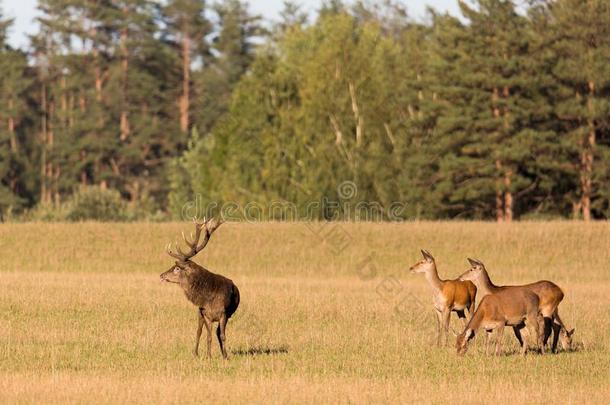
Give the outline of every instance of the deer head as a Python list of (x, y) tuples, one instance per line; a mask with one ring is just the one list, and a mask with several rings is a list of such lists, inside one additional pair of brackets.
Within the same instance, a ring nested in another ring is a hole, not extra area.
[(457, 336), (456, 343), (456, 347), (458, 355), (462, 356), (463, 355), (467, 352), (468, 347), (468, 343), (474, 336), (474, 331), (470, 329), (466, 329), (466, 330)]
[(433, 256), (426, 250), (421, 249), (423, 260), (421, 260), (409, 268), (412, 273), (425, 273), (433, 269), (435, 265), (435, 260)]
[(575, 329), (574, 328), (569, 331), (563, 328), (562, 328), (560, 332), (559, 339), (561, 344), (563, 348), (567, 351), (571, 350), (573, 342), (573, 338), (572, 337), (575, 331)]
[(482, 262), (476, 259), (468, 258), (469, 264), (470, 262), (471, 267), (459, 277), (459, 280), (464, 281), (468, 280), (472, 281), (478, 279), (485, 270), (486, 272), (485, 266)]
[(183, 263), (176, 261), (174, 266), (173, 266), (168, 270), (160, 275), (161, 281), (169, 282), (174, 283), (180, 284), (184, 281), (187, 280), (187, 276), (191, 269), (188, 263)]
[[(195, 233), (190, 235), (190, 239), (182, 232), (183, 240), (190, 249), (187, 253), (181, 250), (175, 242), (175, 252), (171, 248), (171, 243), (167, 246), (166, 251), (169, 255), (177, 260), (174, 265), (168, 270), (160, 275), (161, 281), (179, 283), (184, 280), (192, 268), (190, 259), (206, 247), (211, 235), (223, 222), (218, 219), (212, 219), (208, 220), (204, 219), (201, 223), (194, 220), (195, 228)], [(204, 235), (200, 244), (199, 241), (203, 231)]]

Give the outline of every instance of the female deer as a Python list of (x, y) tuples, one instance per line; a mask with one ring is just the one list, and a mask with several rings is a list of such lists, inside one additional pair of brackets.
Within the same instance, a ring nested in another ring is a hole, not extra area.
[[(537, 295), (539, 299), (539, 309), (544, 319), (543, 347), (546, 345), (552, 330), (554, 334), (552, 350), (555, 353), (558, 341), (561, 337), (561, 342), (564, 349), (568, 349), (571, 345), (574, 328), (569, 332), (559, 317), (558, 310), (558, 306), (565, 295), (559, 286), (550, 281), (544, 280), (533, 283), (520, 286), (497, 286), (491, 281), (484, 264), (478, 260), (469, 258), (467, 259), (472, 267), (459, 277), (460, 280), (468, 280), (474, 282), (478, 289), (480, 296), (485, 296), (503, 291), (525, 288)], [(523, 345), (520, 329), (522, 326), (517, 325), (513, 327), (515, 334), (521, 345)]]
[(423, 273), (432, 289), (434, 307), (437, 318), (437, 345), (441, 347), (441, 335), (444, 337), (446, 345), (449, 329), (450, 315), (452, 311), (457, 313), (458, 317), (462, 319), (466, 326), (465, 308), (471, 315), (474, 310), (475, 301), (477, 289), (473, 283), (469, 281), (451, 280), (441, 280), (438, 275), (434, 257), (427, 250), (421, 250), (424, 259), (409, 268), (412, 273)]
[[(539, 297), (528, 289), (522, 289), (511, 289), (484, 296), (465, 329), (457, 338), (456, 347), (459, 355), (466, 354), (468, 343), (474, 336), (476, 331), (480, 328), (495, 334), (496, 344), (495, 354), (500, 355), (504, 327), (524, 324), (534, 331), (527, 334), (537, 338), (539, 347), (541, 347), (540, 321), (538, 308), (539, 304)], [(521, 354), (525, 355), (528, 340), (524, 341)], [(488, 354), (488, 345), (489, 339), (486, 339), (486, 354)]]

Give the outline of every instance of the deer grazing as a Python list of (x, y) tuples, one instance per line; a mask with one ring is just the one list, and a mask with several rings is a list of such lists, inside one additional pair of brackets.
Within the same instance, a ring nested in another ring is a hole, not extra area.
[[(564, 296), (563, 292), (560, 287), (550, 281), (544, 280), (533, 283), (520, 286), (496, 286), (490, 279), (484, 264), (478, 260), (469, 258), (467, 259), (472, 267), (459, 277), (462, 280), (468, 280), (474, 282), (482, 296), (508, 291), (526, 289), (537, 295), (539, 302), (539, 310), (544, 320), (544, 324), (543, 339), (541, 348), (543, 351), (552, 331), (554, 334), (552, 346), (552, 351), (556, 353), (557, 343), (561, 338), (561, 344), (567, 351), (571, 346), (574, 329), (569, 332), (559, 317), (558, 311), (558, 307)], [(523, 325), (515, 325), (513, 328), (515, 335), (522, 346), (523, 342), (520, 332)]]
[[(456, 348), (459, 355), (466, 354), (468, 343), (474, 336), (476, 331), (481, 328), (488, 332), (486, 343), (486, 354), (488, 354), (489, 342), (489, 334), (494, 333), (496, 342), (495, 355), (500, 355), (503, 336), (505, 326), (512, 326), (525, 325), (531, 331), (525, 336), (536, 336), (539, 348), (542, 343), (540, 330), (539, 299), (537, 295), (528, 289), (524, 288), (504, 290), (493, 294), (487, 295), (481, 300), (474, 314), (466, 326), (464, 331), (457, 337)], [(525, 355), (527, 347), (527, 339), (522, 346), (522, 355)]]
[[(186, 254), (176, 245), (176, 252), (171, 251), (171, 243), (167, 248), (167, 253), (177, 260), (171, 268), (160, 275), (161, 281), (179, 284), (189, 301), (198, 307), (198, 327), (193, 355), (198, 357), (198, 349), (203, 326), (205, 325), (207, 332), (207, 357), (211, 358), (212, 322), (219, 322), (216, 333), (222, 354), (225, 359), (228, 357), (225, 345), (225, 331), (228, 320), (236, 310), (240, 301), (240, 295), (237, 286), (229, 279), (211, 272), (190, 260), (206, 246), (212, 233), (223, 223), (218, 219), (205, 220), (201, 223), (195, 221), (195, 235), (191, 234), (190, 240), (182, 233), (183, 239), (190, 249)], [(203, 230), (204, 235), (201, 243), (198, 243)]]
[(412, 273), (423, 273), (432, 289), (434, 307), (437, 318), (437, 345), (441, 347), (441, 335), (444, 337), (446, 345), (449, 329), (450, 315), (452, 311), (457, 313), (458, 317), (462, 319), (466, 326), (466, 322), (465, 309), (471, 314), (473, 314), (477, 289), (473, 283), (469, 281), (451, 280), (441, 280), (438, 274), (434, 258), (427, 250), (421, 250), (424, 259), (409, 268)]

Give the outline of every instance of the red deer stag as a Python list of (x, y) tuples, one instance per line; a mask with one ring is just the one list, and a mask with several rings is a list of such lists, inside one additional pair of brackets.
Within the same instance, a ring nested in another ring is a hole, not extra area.
[[(208, 220), (201, 223), (195, 221), (195, 235), (191, 234), (191, 241), (182, 233), (185, 243), (191, 248), (186, 254), (176, 245), (176, 252), (171, 251), (171, 243), (167, 248), (167, 253), (177, 260), (171, 268), (160, 275), (161, 281), (179, 284), (183, 290), (188, 300), (198, 307), (198, 317), (199, 321), (193, 355), (198, 357), (198, 349), (203, 326), (205, 325), (207, 332), (207, 357), (211, 358), (212, 322), (219, 322), (216, 333), (222, 354), (225, 359), (228, 357), (225, 345), (225, 331), (228, 320), (236, 310), (240, 301), (240, 295), (237, 286), (229, 279), (211, 272), (190, 260), (190, 259), (206, 247), (212, 233), (223, 223), (218, 219)], [(204, 232), (203, 240), (199, 243), (202, 231)]]
[[(552, 351), (556, 352), (558, 340), (561, 339), (562, 346), (567, 350), (571, 347), (574, 330), (568, 331), (558, 315), (558, 307), (564, 296), (564, 294), (559, 286), (550, 281), (544, 280), (533, 283), (520, 286), (497, 286), (491, 281), (484, 264), (478, 260), (469, 258), (467, 259), (472, 267), (459, 277), (462, 280), (468, 280), (475, 283), (481, 296), (485, 296), (507, 290), (525, 288), (531, 291), (537, 295), (539, 299), (539, 310), (544, 319), (543, 346), (540, 347), (544, 350), (552, 330), (554, 334), (552, 346)], [(512, 328), (521, 345), (523, 345), (520, 330), (524, 325), (517, 325)]]
[(423, 273), (432, 289), (434, 307), (437, 318), (437, 345), (441, 347), (441, 335), (444, 337), (446, 345), (449, 329), (450, 315), (452, 311), (456, 312), (459, 318), (461, 318), (466, 326), (465, 308), (471, 315), (474, 310), (475, 301), (477, 289), (473, 283), (469, 281), (451, 280), (441, 280), (438, 274), (434, 258), (427, 250), (421, 250), (424, 259), (409, 268), (412, 273)]

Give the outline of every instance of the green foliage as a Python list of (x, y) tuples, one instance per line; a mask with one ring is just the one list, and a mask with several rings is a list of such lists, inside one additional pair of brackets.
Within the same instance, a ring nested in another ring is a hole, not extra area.
[(31, 173), (31, 167), (28, 163), (24, 152), (31, 146), (26, 143), (33, 141), (27, 137), (26, 125), (20, 125), (27, 121), (27, 115), (31, 113), (27, 105), (26, 95), (32, 80), (27, 77), (27, 62), (26, 55), (19, 51), (12, 49), (5, 43), (7, 31), (12, 24), (12, 20), (4, 20), (0, 12), (0, 221), (26, 204), (31, 195), (32, 190), (26, 179)]
[(105, 189), (98, 186), (81, 187), (71, 195), (69, 199), (59, 204), (40, 204), (27, 212), (19, 219), (33, 221), (57, 222), (99, 221), (104, 222), (131, 221), (160, 221), (168, 219), (166, 215), (159, 211), (154, 201), (148, 196), (143, 196), (140, 201), (129, 203), (124, 200), (118, 191), (110, 189)]
[[(350, 180), (358, 189), (350, 204), (378, 203), (386, 214), (394, 202), (406, 203), (403, 218), (507, 218), (523, 216), (570, 216), (572, 200), (584, 200), (584, 192), (578, 180), (584, 170), (568, 163), (581, 157), (582, 147), (570, 128), (561, 124), (561, 108), (574, 113), (578, 109), (563, 106), (562, 96), (575, 103), (574, 92), (562, 90), (568, 78), (579, 76), (573, 71), (561, 80), (555, 70), (572, 58), (558, 59), (562, 41), (554, 41), (554, 32), (569, 33), (559, 18), (566, 9), (571, 17), (587, 10), (586, 5), (560, 1), (544, 13), (540, 5), (533, 6), (524, 17), (511, 1), (483, 0), (472, 3), (459, 2), (466, 23), (452, 16), (433, 14), (429, 27), (401, 19), (402, 9), (391, 1), (370, 6), (360, 1), (350, 10), (340, 2), (325, 2), (314, 25), (282, 23), (270, 43), (259, 52), (250, 69), (234, 89), (228, 114), (213, 127), (212, 132), (194, 141), (173, 172), (181, 181), (173, 193), (181, 199), (202, 195), (205, 202), (231, 202), (243, 207), (252, 201), (264, 207), (284, 201), (295, 204), (301, 215), (312, 214), (311, 205), (325, 200), (341, 202), (337, 186)], [(601, 173), (607, 173), (606, 164), (597, 157), (607, 154), (609, 137), (603, 116), (595, 116), (599, 141), (594, 150), (597, 193), (593, 201), (594, 216), (606, 217), (607, 205)], [(588, 28), (590, 38), (598, 35), (608, 18), (598, 7), (595, 25)], [(595, 104), (600, 114), (604, 111), (609, 95), (604, 88)], [(590, 54), (574, 33), (573, 44), (581, 55)], [(590, 58), (608, 62), (608, 46)], [(314, 217), (329, 218), (329, 213), (322, 208), (313, 211)], [(355, 218), (354, 212), (344, 209), (342, 218)], [(586, 122), (586, 116), (575, 115), (577, 122)], [(598, 77), (595, 82), (605, 86), (605, 81)], [(580, 25), (571, 20), (572, 30)]]
[[(610, 218), (610, 8), (605, 0), (532, 1), (523, 13), (513, 0), (458, 1), (463, 18), (431, 12), (426, 23), (412, 22), (400, 1), (321, 1), (317, 18), (310, 22), (295, 2), (287, 1), (279, 21), (268, 31), (242, 0), (213, 3), (173, 0), (159, 4), (146, 0), (98, 1), (38, 0), (40, 29), (27, 50), (15, 50), (6, 44), (6, 34), (13, 21), (0, 17), (0, 217), (5, 221), (34, 206), (29, 215), (67, 220), (80, 185), (111, 189), (125, 208), (112, 208), (118, 219), (178, 217), (195, 201), (200, 209), (229, 202), (243, 210), (249, 203), (268, 208), (274, 204), (292, 203), (300, 218), (461, 218), (502, 219), (538, 217)], [(347, 199), (339, 187), (345, 184), (356, 189)], [(263, 218), (282, 218), (265, 209)], [(87, 208), (83, 217), (97, 216)]]

